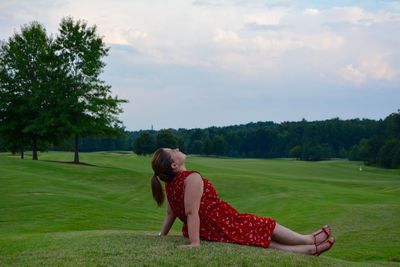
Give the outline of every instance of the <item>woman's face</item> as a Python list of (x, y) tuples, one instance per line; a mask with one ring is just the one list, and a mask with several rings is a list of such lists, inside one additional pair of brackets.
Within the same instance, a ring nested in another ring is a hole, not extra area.
[(174, 164), (176, 164), (178, 169), (185, 164), (186, 155), (179, 150), (179, 148), (173, 149), (167, 148), (163, 149), (168, 152)]

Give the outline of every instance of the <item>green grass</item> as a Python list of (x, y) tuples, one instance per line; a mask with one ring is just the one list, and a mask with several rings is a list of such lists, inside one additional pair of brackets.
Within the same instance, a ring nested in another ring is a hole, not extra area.
[(214, 266), (262, 266), (267, 265), (290, 266), (331, 266), (400, 265), (400, 170), (389, 170), (367, 167), (359, 172), (359, 163), (340, 160), (321, 162), (304, 162), (288, 160), (226, 159), (196, 157), (187, 157), (187, 168), (199, 171), (213, 183), (222, 199), (230, 203), (240, 211), (275, 218), (278, 223), (302, 233), (310, 233), (326, 223), (332, 224), (337, 242), (332, 250), (317, 258), (261, 248), (203, 241), (200, 249), (180, 249), (176, 247), (187, 242), (180, 235), (181, 222), (176, 222), (170, 236), (161, 239), (151, 235), (160, 231), (165, 209), (158, 209), (151, 197), (149, 182), (151, 171), (149, 157), (139, 157), (133, 154), (107, 153), (81, 153), (81, 161), (95, 165), (91, 166), (66, 164), (51, 161), (70, 161), (73, 157), (72, 153), (51, 152), (39, 154), (39, 161), (23, 160), (5, 153), (0, 154), (0, 265), (47, 266), (61, 265), (76, 266), (110, 265), (179, 266), (187, 265)]

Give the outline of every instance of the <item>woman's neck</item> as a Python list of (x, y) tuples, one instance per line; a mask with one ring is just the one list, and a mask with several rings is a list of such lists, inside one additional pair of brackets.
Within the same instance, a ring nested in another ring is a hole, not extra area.
[(183, 164), (177, 171), (177, 173), (184, 171), (186, 171), (187, 170), (185, 165)]

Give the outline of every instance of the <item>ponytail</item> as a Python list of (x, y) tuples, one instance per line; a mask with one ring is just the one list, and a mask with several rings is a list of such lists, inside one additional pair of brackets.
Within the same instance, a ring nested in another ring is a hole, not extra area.
[(172, 169), (172, 165), (173, 161), (171, 157), (166, 150), (160, 148), (155, 151), (153, 155), (151, 164), (154, 174), (151, 179), (151, 185), (153, 197), (159, 207), (163, 204), (165, 196), (160, 180), (166, 183), (170, 182), (174, 179), (175, 175)]
[(151, 179), (151, 185), (153, 197), (153, 199), (157, 202), (158, 208), (159, 206), (160, 208), (164, 201), (164, 192), (161, 184), (159, 180), (156, 175), (153, 175)]

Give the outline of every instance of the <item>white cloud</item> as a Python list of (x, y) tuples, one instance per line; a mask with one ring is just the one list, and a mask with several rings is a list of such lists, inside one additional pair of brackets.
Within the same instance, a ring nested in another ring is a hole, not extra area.
[(301, 45), (301, 42), (297, 42), (293, 40), (282, 38), (283, 39), (275, 38), (276, 39), (270, 38), (272, 39), (261, 37), (263, 36), (257, 36), (257, 37), (253, 39), (253, 44), (254, 42), (255, 47), (262, 51), (263, 50), (273, 50), (284, 51), (290, 48), (294, 48), (297, 46)]
[(366, 79), (366, 74), (357, 68), (352, 65), (354, 64), (349, 64), (340, 70), (340, 74), (341, 74), (343, 78), (351, 82), (356, 85), (361, 85)]
[(316, 50), (325, 50), (329, 51), (329, 50), (338, 48), (343, 45), (345, 41), (344, 37), (338, 34), (328, 32), (326, 33), (310, 35), (306, 35), (303, 37), (304, 41), (304, 46)]
[(354, 25), (355, 26), (370, 26), (377, 23), (390, 22), (400, 22), (400, 14), (389, 10), (378, 10), (374, 12), (368, 11), (362, 8), (357, 6), (351, 7), (337, 7), (327, 10), (322, 13), (325, 22), (346, 22)]
[(138, 41), (140, 41), (147, 38), (148, 34), (144, 32), (138, 30), (127, 28), (129, 29), (118, 27), (116, 27), (111, 30), (104, 32), (104, 41), (110, 44), (131, 45), (137, 45)]
[(395, 79), (399, 71), (395, 71), (390, 65), (383, 61), (383, 59), (379, 57), (374, 58), (369, 58), (362, 61), (356, 66), (353, 66), (353, 64), (350, 64), (340, 70), (342, 77), (347, 80), (358, 86), (365, 83), (369, 80), (374, 80), (378, 81), (381, 80), (390, 81)]
[(381, 58), (377, 57), (373, 58), (369, 58), (360, 63), (360, 68), (365, 71), (364, 72), (368, 73), (368, 75), (371, 79), (378, 80), (385, 80), (389, 81), (394, 79), (396, 76), (396, 71), (388, 64)]
[[(87, 20), (89, 24), (96, 24), (107, 43), (131, 46), (142, 54), (147, 61), (159, 64), (177, 64), (197, 66), (212, 66), (221, 63), (224, 69), (235, 71), (238, 66), (252, 62), (254, 71), (264, 72), (270, 68), (266, 60), (272, 57), (281, 62), (283, 67), (291, 62), (283, 62), (287, 53), (299, 54), (298, 60), (309, 61), (306, 57), (301, 58), (304, 50), (312, 50), (315, 58), (324, 58), (326, 62), (319, 62), (320, 65), (334, 63), (336, 67), (347, 66), (349, 61), (346, 57), (356, 57), (349, 62), (358, 62), (368, 54), (375, 53), (374, 49), (398, 49), (388, 44), (374, 40), (375, 46), (371, 44), (372, 34), (366, 29), (343, 28), (340, 33), (326, 28), (327, 23), (351, 23), (356, 26), (363, 26), (385, 21), (400, 22), (400, 14), (387, 10), (369, 11), (357, 6), (318, 9), (313, 7), (297, 10), (293, 5), (269, 6), (262, 1), (240, 2), (221, 1), (216, 5), (203, 1), (192, 3), (181, 1), (166, 3), (162, 1), (156, 1), (151, 5), (137, 1), (125, 1), (116, 6), (103, 1), (93, 5), (93, 1), (88, 0), (76, 2), (67, 1), (63, 3), (63, 8), (54, 12), (53, 6), (51, 17), (69, 15)], [(377, 63), (381, 72), (383, 77), (394, 76), (390, 70)], [(365, 47), (357, 48), (356, 43), (364, 43)], [(11, 9), (10, 4), (5, 7)], [(168, 8), (173, 5), (177, 8)], [(227, 59), (224, 63), (222, 57)]]
[(369, 14), (361, 8), (356, 6), (352, 7), (337, 7), (333, 8), (327, 12), (328, 14), (337, 15), (336, 20), (343, 20), (355, 23), (361, 19), (365, 19), (370, 18)]
[(309, 8), (303, 11), (305, 12), (302, 12), (306, 15), (317, 15), (319, 14), (319, 10), (317, 9), (311, 8)]
[(262, 12), (253, 10), (247, 14), (243, 16), (243, 21), (245, 24), (250, 23), (254, 23), (264, 25), (276, 25), (280, 24), (280, 22), (283, 16), (287, 15), (287, 10), (285, 9), (267, 9)]
[(241, 40), (240, 39), (239, 35), (236, 32), (232, 31), (226, 31), (221, 29), (217, 29), (213, 39), (214, 42), (219, 43), (225, 45), (239, 44)]

